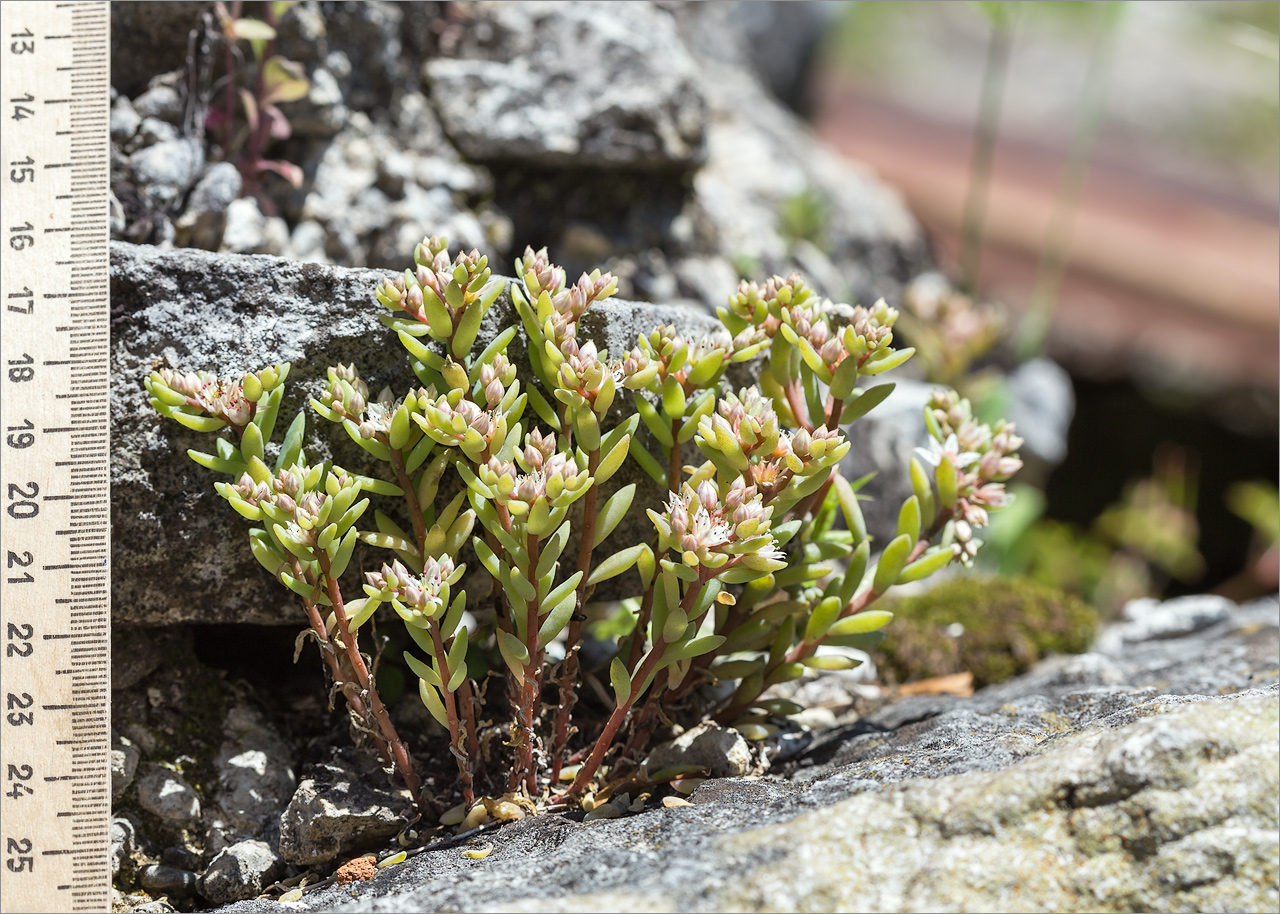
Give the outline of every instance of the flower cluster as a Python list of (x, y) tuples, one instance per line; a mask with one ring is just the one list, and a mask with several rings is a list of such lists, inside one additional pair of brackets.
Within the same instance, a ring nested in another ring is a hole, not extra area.
[(440, 444), (459, 447), (472, 460), (483, 459), (483, 455), (499, 450), (505, 442), (508, 432), (508, 419), (505, 413), (483, 409), (472, 400), (464, 399), (462, 389), (457, 389), (432, 399), (429, 395), (418, 401), (421, 411), (412, 414), (412, 418), (427, 435)]
[(527, 518), (533, 532), (550, 532), (546, 518), (552, 510), (566, 508), (580, 497), (593, 480), (572, 454), (555, 451), (555, 434), (535, 439), (532, 432), (526, 438), (526, 447), (516, 450), (516, 461), (503, 461), (495, 457), (478, 467), (477, 477), (490, 491), (495, 502), (505, 508), (513, 518)]
[(1015, 434), (1014, 424), (1001, 421), (994, 428), (973, 418), (971, 403), (949, 389), (934, 392), (926, 408), (926, 424), (932, 437), (928, 447), (917, 449), (917, 457), (934, 467), (940, 505), (955, 512), (954, 551), (957, 558), (969, 565), (976, 554), (977, 544), (973, 537), (973, 530), (987, 525), (989, 511), (1004, 508), (1011, 500), (1003, 484), (1022, 467), (1022, 462), (1015, 452), (1024, 441)]
[(384, 565), (379, 572), (365, 573), (366, 584), (365, 591), (371, 599), (387, 602), (406, 623), (421, 628), (426, 626), (427, 621), (441, 618), (450, 604), (450, 586), (458, 582), (466, 566), (455, 566), (451, 558), (447, 556), (440, 558), (428, 557), (425, 561), (421, 573), (410, 572), (399, 560)]
[(577, 324), (588, 308), (613, 296), (617, 289), (617, 280), (609, 273), (602, 273), (598, 270), (582, 274), (576, 283), (567, 286), (565, 270), (549, 263), (546, 249), (534, 250), (527, 246), (525, 253), (516, 263), (516, 270), (524, 285), (523, 293), (513, 288), (513, 299), (520, 310), (532, 343), (538, 347), (538, 359), (545, 353), (551, 360), (553, 369), (558, 366), (576, 340)]
[[(477, 335), (482, 317), (501, 292), (504, 284), (501, 280), (490, 281), (491, 273), (485, 256), (474, 250), (469, 253), (460, 253), (450, 262), (446, 240), (434, 236), (417, 245), (414, 254), (416, 269), (406, 271), (394, 280), (384, 280), (377, 290), (378, 301), (392, 311), (401, 313), (422, 326), (432, 339), (448, 344), (453, 355), (459, 359), (469, 353)], [(402, 332), (409, 332), (402, 327), (394, 326)]]
[(153, 372), (144, 383), (152, 398), (152, 404), (158, 411), (197, 430), (206, 431), (224, 427), (243, 428), (253, 420), (261, 400), (278, 389), (288, 375), (289, 365), (285, 363), (263, 369), (256, 373), (245, 373), (240, 379), (224, 378), (206, 371), (184, 372), (166, 368)]
[(773, 508), (765, 506), (757, 488), (738, 477), (730, 484), (722, 499), (714, 483), (709, 480), (701, 482), (696, 490), (687, 483), (680, 493), (672, 493), (662, 514), (649, 509), (648, 513), (658, 533), (660, 547), (677, 552), (685, 566), (715, 571), (742, 563), (748, 569), (763, 574), (786, 567), (773, 538), (769, 535)]

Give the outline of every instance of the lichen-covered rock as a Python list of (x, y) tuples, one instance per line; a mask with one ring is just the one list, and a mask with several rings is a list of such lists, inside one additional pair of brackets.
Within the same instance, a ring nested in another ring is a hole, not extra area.
[(110, 752), (111, 792), (113, 800), (120, 797), (132, 783), (140, 757), (140, 752), (127, 738), (114, 735)]
[[(356, 363), (374, 391), (387, 384), (400, 391), (417, 385), (404, 352), (378, 318), (373, 289), (388, 273), (302, 263), (267, 257), (216, 255), (188, 250), (166, 251), (116, 242), (112, 246), (113, 357), (112, 366), (113, 608), (115, 622), (157, 625), (188, 621), (278, 623), (300, 619), (293, 596), (256, 563), (247, 546), (247, 526), (212, 488), (217, 476), (186, 459), (186, 449), (209, 450), (213, 441), (156, 415), (141, 382), (153, 369), (166, 366), (233, 373), (287, 360), (293, 364), (281, 421), (281, 429), (324, 382), (327, 365)], [(719, 322), (690, 309), (610, 300), (586, 313), (578, 335), (620, 353), (660, 323), (674, 322), (693, 337), (716, 331)], [(341, 430), (310, 414), (307, 449), (312, 456), (333, 456), (346, 467), (381, 473)], [(630, 462), (610, 483), (639, 485), (636, 503), (658, 504), (663, 492)], [(485, 318), (477, 347), (517, 320), (505, 293)], [(636, 509), (611, 536), (625, 546), (648, 538), (653, 528), (641, 510)], [(510, 349), (513, 365), (525, 365), (523, 343), (518, 337)]]
[(232, 828), (251, 835), (259, 832), (266, 818), (278, 813), (288, 801), (294, 790), (296, 779), (292, 770), (291, 751), (279, 734), (264, 721), (259, 713), (239, 705), (228, 712), (224, 726), (225, 739), (214, 762), (219, 776), (218, 804)]
[(198, 892), (211, 903), (222, 904), (255, 897), (274, 881), (283, 868), (283, 860), (266, 842), (255, 840), (245, 840), (223, 849), (210, 863), (206, 871), (198, 878)]
[(356, 773), (335, 762), (317, 766), (300, 783), (281, 819), (280, 854), (287, 862), (303, 865), (322, 864), (354, 851), (375, 847), (404, 828), (409, 821), (404, 812), (408, 802), (394, 794), (368, 786)]
[(179, 773), (157, 766), (151, 766), (137, 781), (137, 796), (139, 805), (149, 812), (174, 825), (186, 825), (199, 818), (201, 809), (200, 799), (193, 787)]
[(706, 722), (655, 748), (648, 757), (645, 768), (652, 774), (668, 768), (689, 765), (708, 768), (712, 777), (740, 777), (749, 773), (752, 767), (751, 753), (746, 741), (738, 731), (722, 727), (712, 722)]
[(428, 58), (424, 69), (449, 137), (464, 154), (476, 160), (520, 160), (546, 165), (628, 166), (649, 169), (687, 167), (701, 156), (705, 103), (699, 86), (697, 65), (681, 41), (673, 16), (646, 3), (579, 3), (501, 2), (474, 5), (471, 24), (445, 53)]
[[(968, 697), (922, 696), (897, 702), (856, 724), (822, 735), (783, 777), (708, 779), (691, 795), (693, 806), (651, 809), (639, 815), (581, 824), (551, 815), (523, 819), (488, 835), (495, 849), (483, 862), (464, 859), (453, 850), (425, 853), (381, 872), (369, 883), (308, 893), (294, 909), (392, 912), (424, 909), (544, 911), (991, 910), (1274, 910), (1280, 901), (1280, 841), (1277, 727), (1280, 723), (1280, 608), (1274, 599), (1230, 609), (1225, 622), (1183, 637), (1125, 642), (1118, 653), (1053, 658), (1020, 677)], [(252, 900), (226, 909), (235, 913), (276, 909)]]

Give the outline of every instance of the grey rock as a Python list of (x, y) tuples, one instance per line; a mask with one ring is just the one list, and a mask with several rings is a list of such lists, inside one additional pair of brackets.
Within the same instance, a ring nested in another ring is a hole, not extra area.
[[(691, 4), (674, 7), (685, 41), (701, 57), (701, 85), (708, 101), (706, 161), (693, 177), (693, 192), (683, 210), (696, 229), (700, 252), (731, 260), (753, 260), (761, 272), (786, 273), (798, 267), (797, 249), (824, 275), (811, 277), (820, 291), (838, 299), (869, 304), (883, 296), (892, 304), (899, 300), (903, 283), (931, 266), (923, 234), (898, 194), (868, 172), (815, 142), (803, 122), (780, 106), (738, 60), (718, 60), (702, 51), (717, 42), (716, 32), (733, 33), (732, 9), (718, 4)], [(786, 201), (804, 192), (824, 202), (825, 213), (820, 250), (798, 247), (784, 234), (779, 213)], [(708, 304), (722, 304), (725, 292)]]
[(134, 178), (142, 194), (158, 208), (168, 208), (189, 190), (200, 174), (205, 162), (203, 145), (195, 138), (180, 138), (160, 142), (139, 151), (132, 156), (131, 162)]
[(141, 120), (134, 145), (137, 149), (146, 148), (161, 143), (177, 140), (180, 134), (178, 128), (166, 121), (155, 117), (148, 117)]
[(288, 242), (288, 227), (280, 217), (269, 217), (263, 214), (256, 200), (248, 196), (232, 201), (226, 208), (225, 223), (221, 241), (222, 251), (239, 254), (279, 254)]
[(406, 801), (391, 793), (368, 786), (350, 769), (334, 762), (317, 766), (300, 783), (281, 819), (280, 854), (288, 862), (301, 865), (311, 865), (325, 863), (343, 855), (378, 845), (399, 832), (409, 822), (404, 812)]
[(125, 144), (134, 137), (141, 123), (141, 118), (126, 97), (120, 96), (113, 103), (110, 114), (109, 129), (112, 140), (120, 144)]
[[(191, 633), (173, 629), (150, 630), (126, 624), (119, 624), (112, 627), (112, 667), (111, 686), (113, 692), (122, 692), (139, 683), (188, 644)], [(144, 753), (149, 753), (152, 747), (139, 743)]]
[(331, 262), (325, 253), (324, 247), (326, 235), (324, 227), (312, 220), (306, 220), (296, 225), (290, 236), (287, 254), (294, 259), (319, 263), (327, 263)]
[(195, 893), (197, 880), (195, 873), (184, 869), (163, 865), (151, 864), (139, 868), (138, 881), (141, 887), (153, 895), (165, 895), (175, 898), (185, 898)]
[[(211, 474), (184, 458), (187, 448), (211, 448), (211, 437), (192, 433), (154, 414), (141, 382), (153, 368), (169, 365), (231, 373), (285, 360), (294, 364), (282, 417), (282, 427), (306, 401), (330, 364), (356, 362), (375, 390), (386, 384), (400, 390), (416, 383), (397, 345), (377, 318), (373, 289), (387, 273), (293, 262), (264, 257), (240, 257), (192, 251), (166, 251), (117, 243), (112, 246), (112, 297), (116, 315), (112, 368), (113, 478), (113, 604), (116, 623), (170, 624), (183, 621), (277, 623), (301, 619), (291, 595), (257, 564), (246, 547), (245, 526), (213, 490)], [(638, 334), (664, 322), (675, 322), (693, 336), (714, 332), (717, 324), (702, 314), (669, 306), (610, 301), (586, 314), (579, 335), (615, 352), (631, 348)], [(344, 437), (311, 421), (308, 454), (333, 454), (342, 465), (378, 473)], [(663, 493), (630, 463), (615, 478), (618, 485), (637, 482), (637, 502), (657, 506)], [(515, 320), (505, 295), (494, 307), (481, 330), (481, 345)], [(619, 545), (639, 541), (649, 521), (636, 511), (638, 520), (612, 534)], [(509, 354), (521, 366), (525, 357), (518, 337)], [(184, 568), (181, 588), (173, 586), (174, 567)]]
[(266, 842), (255, 840), (246, 840), (225, 848), (212, 860), (208, 868), (199, 878), (198, 888), (201, 895), (213, 904), (223, 904), (256, 897), (277, 878), (283, 868), (283, 861)]
[(137, 835), (135, 826), (129, 819), (113, 816), (110, 825), (110, 855), (113, 881), (131, 860), (137, 846)]
[(158, 766), (149, 766), (149, 770), (137, 780), (137, 794), (139, 805), (149, 812), (175, 825), (185, 825), (200, 818), (201, 803), (195, 790), (180, 774)]
[(681, 41), (671, 14), (651, 4), (626, 2), (603, 7), (589, 3), (488, 3), (473, 9), (474, 18), (456, 46), (426, 62), (425, 74), (449, 136), (464, 154), (478, 160), (520, 160), (538, 163), (659, 168), (694, 165), (701, 155), (706, 106), (699, 86), (697, 65)]
[(1227, 598), (1211, 595), (1191, 595), (1162, 602), (1148, 597), (1131, 601), (1124, 608), (1125, 623), (1108, 629), (1099, 639), (1098, 648), (1105, 653), (1118, 654), (1130, 643), (1181, 637), (1226, 621), (1231, 618), (1235, 605)]
[(239, 706), (228, 711), (224, 726), (224, 741), (214, 762), (220, 785), (217, 803), (233, 828), (248, 834), (258, 834), (266, 818), (280, 811), (292, 795), (296, 784), (289, 747), (255, 710)]
[(149, 901), (133, 906), (128, 909), (135, 914), (170, 914), (176, 910), (172, 905), (165, 901), (161, 900)]
[(194, 247), (212, 251), (221, 247), (228, 217), (228, 209), (241, 193), (242, 179), (236, 166), (229, 162), (219, 162), (209, 165), (191, 193), (184, 211), (175, 223), (176, 243), (183, 247)]
[(282, 112), (288, 118), (293, 135), (300, 137), (332, 137), (338, 134), (346, 124), (350, 113), (345, 103), (339, 82), (332, 71), (323, 67), (318, 67), (310, 75), (311, 88), (305, 98), (279, 105)]
[(646, 769), (651, 773), (677, 766), (691, 765), (708, 768), (713, 778), (740, 777), (749, 773), (752, 767), (752, 756), (747, 742), (738, 731), (720, 726), (712, 722), (706, 722), (655, 748), (646, 760)]
[(179, 91), (172, 86), (162, 84), (153, 86), (132, 100), (133, 107), (141, 118), (156, 118), (176, 126), (182, 123), (185, 113), (185, 101)]
[[(450, 850), (421, 854), (359, 886), (317, 891), (298, 902), (298, 909), (384, 912), (418, 910), (877, 910), (1273, 910), (1280, 901), (1277, 843), (1280, 690), (1275, 671), (1280, 661), (1279, 607), (1274, 599), (1233, 610), (1223, 623), (1185, 636), (1132, 643), (1121, 657), (1072, 669), (1073, 658), (1053, 658), (1021, 677), (964, 698), (931, 695), (896, 703), (869, 718), (819, 735), (799, 761), (772, 769), (791, 777), (708, 779), (691, 797), (694, 806), (652, 810), (629, 817), (579, 824), (547, 815), (509, 824), (485, 838), (495, 849), (484, 861), (469, 861)], [(254, 900), (228, 909), (237, 912), (273, 910)]]
[(114, 737), (110, 753), (111, 785), (112, 800), (118, 799), (128, 788), (132, 784), (134, 775), (140, 758), (140, 752), (127, 738)]
[(1047, 359), (1039, 358), (1022, 364), (1009, 375), (1006, 382), (1011, 396), (1006, 418), (1016, 423), (1018, 433), (1025, 441), (1025, 451), (1052, 465), (1062, 461), (1067, 451), (1067, 433), (1074, 413), (1075, 399), (1070, 377), (1062, 367)]

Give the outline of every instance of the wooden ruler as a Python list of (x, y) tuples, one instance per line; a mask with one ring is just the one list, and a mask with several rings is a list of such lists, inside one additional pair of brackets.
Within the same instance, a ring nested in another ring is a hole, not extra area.
[(105, 2), (11, 2), (0, 3), (0, 353), (0, 553), (0, 702), (0, 911), (101, 911), (110, 910), (110, 655), (109, 338), (109, 4)]

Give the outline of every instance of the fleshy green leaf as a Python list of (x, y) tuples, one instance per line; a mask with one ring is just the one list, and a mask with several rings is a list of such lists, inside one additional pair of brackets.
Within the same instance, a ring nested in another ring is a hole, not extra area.
[(275, 469), (277, 473), (294, 465), (298, 460), (305, 434), (305, 412), (300, 409), (287, 431), (275, 464)]
[(641, 552), (646, 548), (645, 544), (640, 544), (619, 551), (594, 567), (588, 579), (588, 585), (593, 586), (625, 572), (634, 565), (640, 556)]
[(613, 531), (625, 516), (632, 503), (637, 485), (633, 483), (623, 487), (613, 494), (601, 507), (595, 519), (595, 526), (592, 547), (599, 546)]
[(622, 707), (627, 704), (631, 696), (632, 686), (631, 679), (625, 664), (620, 657), (615, 656), (610, 665), (610, 679), (615, 695), (617, 706)]
[(572, 594), (581, 579), (582, 571), (577, 571), (543, 598), (540, 609), (544, 612), (557, 606), (567, 595)]
[(839, 636), (855, 634), (862, 634), (877, 631), (888, 625), (892, 620), (894, 616), (892, 612), (880, 610), (865, 610), (854, 615), (836, 621), (828, 630), (831, 635)]
[(953, 559), (953, 553), (949, 547), (935, 547), (925, 552), (919, 559), (905, 567), (898, 577), (898, 583), (908, 583), (924, 579), (946, 567)]
[(440, 696), (435, 687), (420, 678), (419, 683), (419, 691), (421, 700), (435, 719), (443, 726), (448, 727), (448, 717)]
[(524, 683), (524, 665), (529, 661), (529, 653), (527, 647), (513, 634), (499, 630), (497, 639), (500, 652), (508, 667), (519, 683)]
[(873, 591), (878, 594), (883, 593), (896, 582), (900, 573), (903, 569), (913, 546), (913, 542), (909, 536), (904, 534), (896, 537), (888, 544), (880, 557), (876, 567), (873, 582)]

